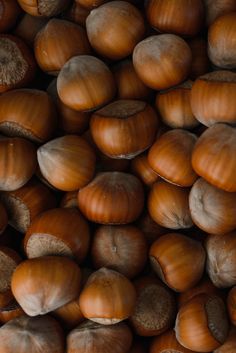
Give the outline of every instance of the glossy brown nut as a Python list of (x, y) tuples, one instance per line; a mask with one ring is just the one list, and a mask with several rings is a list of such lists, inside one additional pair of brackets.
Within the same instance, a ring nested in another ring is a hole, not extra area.
[(45, 179), (40, 170), (39, 164), (38, 163), (36, 170), (35, 175), (39, 180), (41, 182), (45, 185), (50, 189), (53, 191), (58, 191), (58, 189), (56, 188)]
[(90, 130), (94, 141), (99, 149), (107, 156), (118, 159), (121, 158), (131, 159), (145, 150), (153, 143), (158, 125), (158, 118), (153, 108), (144, 101), (132, 100), (117, 100), (92, 114), (90, 122)]
[(42, 315), (54, 310), (76, 298), (78, 294), (80, 287), (81, 276), (80, 269), (73, 261), (65, 257), (53, 256), (46, 256), (27, 260), (24, 261), (16, 268), (12, 277), (11, 288), (14, 296), (27, 315), (32, 316)]
[(52, 208), (56, 207), (56, 199), (54, 195), (51, 190), (41, 183), (35, 180), (30, 180), (27, 184), (20, 188), (14, 191), (2, 192), (0, 198), (6, 209), (8, 213), (9, 217), (9, 224), (14, 228), (20, 232), (25, 233), (30, 225), (32, 221), (37, 215), (46, 210)]
[(152, 219), (159, 225), (166, 228), (173, 229), (178, 229), (191, 228), (193, 224), (190, 213), (189, 206), (189, 189), (179, 187), (171, 184), (164, 181), (157, 181), (152, 187), (149, 194), (147, 204), (148, 210)]
[(79, 208), (86, 218), (94, 222), (102, 224), (124, 224), (133, 222), (138, 218), (142, 211), (144, 204), (144, 191), (141, 182), (136, 177), (131, 174), (120, 172), (105, 172), (99, 174), (85, 187), (78, 191), (78, 202)]
[(236, 231), (222, 235), (215, 235), (209, 234), (205, 242), (205, 246), (207, 257), (206, 266), (206, 270), (211, 280), (216, 287), (223, 288), (228, 288), (232, 286), (236, 285), (236, 264), (235, 260), (236, 252)]
[(103, 267), (107, 267), (117, 271), (129, 278), (132, 278), (141, 272), (147, 260), (147, 243), (144, 235), (141, 230), (133, 226), (127, 225), (122, 226), (101, 226), (96, 230), (94, 235), (90, 254), (94, 265), (96, 269)]
[[(201, 294), (196, 296), (181, 307), (177, 315), (175, 326), (176, 337), (180, 344), (189, 349), (199, 352), (210, 352), (217, 348), (226, 341), (229, 329), (227, 315), (224, 302), (219, 296)], [(199, 335), (195, 335), (197, 331)]]
[(197, 140), (197, 136), (194, 134), (182, 129), (176, 129), (167, 132), (161, 135), (151, 147), (148, 153), (148, 161), (152, 169), (160, 176), (167, 181), (174, 184), (179, 186), (186, 187), (190, 186), (194, 183), (197, 178), (197, 175), (193, 169), (191, 163), (191, 158), (193, 149)]
[(37, 143), (41, 143), (45, 142), (51, 138), (55, 130), (57, 124), (56, 109), (51, 98), (46, 92), (35, 89), (16, 89), (5, 93), (0, 96), (0, 131), (9, 136), (23, 137)]
[(93, 110), (108, 103), (112, 99), (115, 94), (116, 89), (115, 85), (115, 81), (111, 72), (107, 65), (99, 59), (93, 56), (85, 55), (80, 55), (72, 58), (63, 66), (58, 76), (57, 85), (58, 95), (63, 103), (72, 109), (80, 111)]
[(186, 82), (169, 90), (157, 93), (155, 104), (156, 107), (159, 112), (163, 122), (167, 125), (173, 128), (187, 129), (191, 129), (199, 124), (197, 120), (194, 116), (191, 108), (190, 101), (190, 94), (192, 86), (192, 81), (186, 81)]
[(236, 11), (221, 16), (214, 21), (209, 28), (208, 33), (208, 53), (209, 57), (213, 64), (219, 67), (227, 69), (231, 69), (236, 68), (236, 51), (235, 46), (236, 24)]
[(143, 38), (145, 31), (144, 19), (140, 11), (133, 5), (125, 1), (112, 1), (107, 3), (106, 3), (91, 11), (86, 20), (86, 28), (88, 37), (91, 45), (95, 50), (95, 51), (103, 56), (113, 60), (119, 60), (129, 56), (132, 52), (136, 44)]
[(34, 173), (36, 169), (37, 162), (36, 153), (36, 149), (32, 143), (22, 138), (14, 137), (16, 138), (1, 138), (0, 141), (0, 191), (11, 191), (16, 190), (26, 184), (30, 179)]
[(118, 272), (107, 268), (102, 268), (90, 275), (80, 295), (79, 304), (83, 315), (90, 320), (99, 323), (106, 325), (115, 324), (126, 319), (133, 314), (136, 300), (136, 292), (133, 285), (125, 276)]
[(131, 331), (128, 326), (124, 323), (120, 323), (116, 325), (100, 325), (88, 320), (81, 324), (69, 333), (67, 337), (67, 352), (70, 353), (85, 353), (83, 352), (92, 353), (99, 352), (108, 353), (112, 350), (113, 353), (120, 353), (127, 352), (131, 346), (132, 340), (132, 335)]
[(165, 282), (170, 288), (178, 292), (183, 292), (195, 286), (200, 280), (203, 274), (206, 256), (205, 251), (201, 243), (179, 233), (169, 233), (162, 236), (153, 243), (149, 251), (149, 256), (153, 270), (157, 273), (161, 280)]
[(44, 212), (39, 215), (31, 222), (24, 239), (24, 249), (28, 258), (34, 258), (42, 256), (53, 255), (67, 256), (73, 258), (75, 258), (78, 263), (82, 262), (87, 254), (90, 240), (90, 234), (88, 224), (77, 209), (61, 208), (56, 208)]
[(191, 49), (183, 39), (173, 34), (162, 34), (148, 37), (136, 45), (133, 52), (133, 64), (136, 72), (145, 85), (156, 90), (160, 90), (167, 89), (180, 83), (186, 79), (190, 71), (191, 67), (192, 56)]
[(86, 185), (93, 177), (95, 166), (95, 160), (96, 158), (93, 150), (89, 144), (82, 138), (76, 135), (66, 135), (50, 141), (40, 147), (37, 152), (39, 166), (42, 174), (45, 179), (56, 188), (63, 191), (74, 191)]
[(236, 229), (236, 221), (235, 217), (236, 209), (236, 192), (232, 192), (230, 193), (223, 190), (217, 188), (207, 182), (203, 178), (199, 178), (194, 184), (190, 192), (189, 197), (189, 206), (192, 220), (198, 227), (208, 233), (213, 234), (223, 234), (227, 233)]
[(151, 26), (160, 32), (165, 33), (170, 33), (177, 34), (181, 36), (193, 36), (197, 34), (200, 30), (202, 26), (203, 22), (204, 14), (204, 9), (203, 4), (201, 0), (180, 0), (176, 1), (170, 0), (148, 0), (146, 4), (146, 12), (147, 18)]
[(24, 42), (19, 38), (15, 36), (7, 34), (0, 34), (0, 45), (1, 49), (0, 58), (0, 93), (7, 91), (14, 88), (23, 87), (30, 83), (34, 77), (36, 68), (35, 60), (30, 50)]
[(82, 27), (69, 21), (53, 18), (47, 22), (47, 23), (37, 34), (34, 43), (34, 51), (36, 60), (40, 68), (47, 73), (53, 75), (57, 75), (65, 63), (74, 56), (90, 54), (91, 49), (87, 38), (86, 31)]
[(224, 123), (219, 123), (210, 127), (202, 133), (195, 145), (192, 155), (192, 166), (196, 173), (212, 185), (229, 192), (236, 192), (236, 180), (235, 176), (236, 168), (236, 161), (235, 157), (236, 149), (236, 129)]
[(236, 95), (236, 73), (224, 70), (226, 71), (217, 71), (211, 72), (200, 77), (194, 82), (191, 92), (191, 105), (193, 113), (198, 121), (207, 126), (210, 126), (216, 123), (222, 122), (221, 123), (236, 124), (236, 109), (234, 103)]
[(20, 351), (24, 351), (28, 353), (38, 353), (42, 352), (59, 353), (63, 353), (65, 345), (64, 340), (64, 334), (60, 326), (56, 320), (49, 316), (47, 316), (32, 318), (25, 315), (14, 319), (10, 321), (0, 328), (0, 333), (1, 345), (0, 349), (0, 353), (8, 352), (9, 353), (15, 353), (15, 346)]
[(33, 16), (36, 16), (49, 17), (57, 15), (68, 5), (68, 1), (66, 0), (18, 0), (19, 5), (20, 5), (25, 12)]
[(174, 330), (169, 330), (159, 335), (152, 340), (151, 343), (149, 352), (152, 353), (169, 353), (167, 352), (176, 353), (196, 353), (182, 346), (176, 339)]

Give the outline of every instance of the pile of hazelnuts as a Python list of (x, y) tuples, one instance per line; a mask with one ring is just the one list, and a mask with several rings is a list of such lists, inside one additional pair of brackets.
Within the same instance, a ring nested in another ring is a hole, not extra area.
[(236, 353), (236, 0), (0, 0), (0, 353), (213, 353)]

